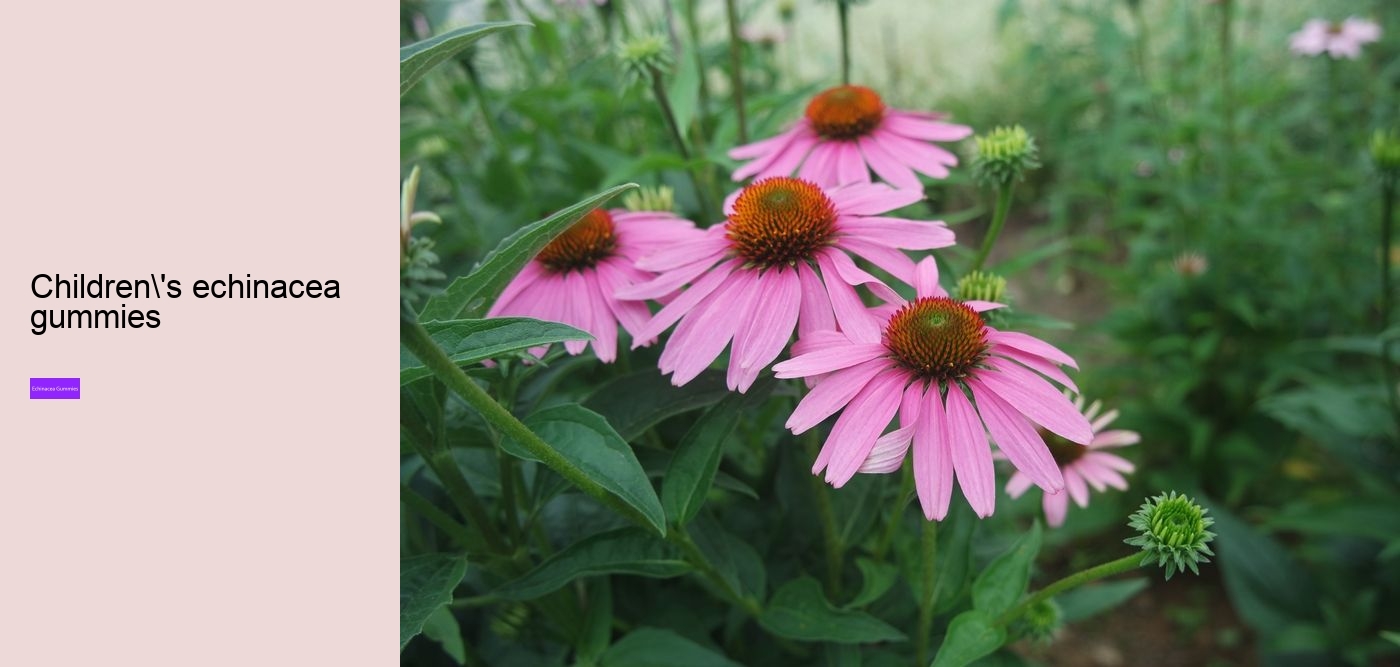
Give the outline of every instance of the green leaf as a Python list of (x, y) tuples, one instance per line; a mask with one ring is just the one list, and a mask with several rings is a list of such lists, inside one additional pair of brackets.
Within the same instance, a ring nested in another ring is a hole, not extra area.
[(613, 379), (603, 384), (584, 401), (583, 405), (607, 418), (625, 440), (631, 441), (641, 436), (645, 431), (663, 420), (676, 415), (710, 406), (729, 395), (722, 372), (707, 371), (682, 387), (674, 387), (668, 378), (652, 368)]
[(1319, 620), (1315, 585), (1307, 570), (1280, 544), (1259, 532), (1215, 502), (1209, 502), (1198, 496), (1215, 520), (1213, 528), (1217, 535), (1212, 545), (1215, 549), (1227, 592), (1234, 607), (1241, 617), (1263, 636), (1267, 637), (1285, 627), (1299, 622)]
[(747, 394), (731, 394), (707, 411), (684, 436), (674, 453), (663, 480), (661, 498), (666, 515), (678, 525), (684, 525), (693, 519), (703, 505), (713, 483), (723, 452), (724, 446), (745, 411), (763, 403), (775, 383), (770, 379), (765, 379), (752, 387)]
[(408, 558), (401, 558), (400, 573), (400, 589), (401, 651), (411, 638), (419, 634), (428, 618), (442, 606), (452, 601), (452, 593), (465, 574), (467, 562), (463, 556), (451, 554), (427, 554)]
[(584, 620), (585, 625), (576, 650), (578, 666), (583, 667), (596, 664), (603, 653), (609, 646), (611, 641), (613, 620), (613, 606), (610, 577), (598, 577), (588, 589), (588, 605)]
[(444, 292), (429, 299), (419, 316), (420, 322), (482, 316), (513, 277), (553, 239), (569, 228), (585, 215), (622, 192), (638, 187), (634, 182), (614, 187), (516, 231), (498, 244), (468, 275), (457, 278)]
[(670, 630), (645, 627), (639, 627), (611, 647), (603, 657), (601, 663), (603, 667), (741, 667), (737, 664), (723, 655), (690, 640)]
[[(570, 340), (592, 339), (589, 334), (564, 324), (517, 317), (502, 318), (436, 321), (424, 323), (424, 327), (433, 339), (456, 364), (464, 366), (535, 347)], [(400, 380), (401, 386), (432, 374), (421, 361), (401, 345), (401, 362)]]
[(701, 516), (689, 526), (690, 536), (706, 560), (731, 587), (742, 595), (761, 601), (766, 592), (766, 569), (762, 558), (750, 543), (726, 530), (722, 524), (708, 516)]
[(856, 563), (862, 574), (863, 581), (861, 589), (855, 598), (846, 607), (862, 607), (879, 599), (894, 585), (899, 573), (898, 568), (891, 564), (878, 562), (866, 557), (857, 557)]
[(966, 503), (957, 503), (940, 527), (937, 564), (934, 581), (935, 597), (934, 610), (937, 615), (949, 611), (968, 590), (972, 566), (971, 549), (974, 531), (981, 522)]
[(677, 548), (637, 528), (628, 527), (594, 535), (584, 539), (555, 554), (519, 578), (505, 584), (495, 591), (496, 595), (505, 599), (524, 600), (536, 598), (558, 589), (580, 577), (604, 574), (627, 574), (657, 578), (675, 577), (692, 569)]
[(961, 613), (950, 622), (943, 642), (932, 663), (932, 667), (964, 667), (978, 659), (991, 654), (1003, 645), (1007, 639), (1005, 630), (995, 625), (990, 615), (983, 611), (974, 609)]
[(1148, 586), (1148, 579), (1143, 577), (1091, 584), (1064, 593), (1054, 598), (1060, 608), (1064, 622), (1071, 623), (1086, 619), (1115, 607), (1127, 601)]
[(515, 21), (504, 21), (475, 24), (458, 29), (400, 48), (400, 91), (401, 97), (410, 89), (432, 68), (460, 52), (487, 35), (514, 27), (532, 27), (531, 23)]
[(682, 46), (677, 69), (669, 87), (668, 96), (671, 102), (673, 117), (682, 134), (687, 136), (699, 102), (701, 72), (695, 44), (688, 40)]
[(823, 641), (839, 643), (861, 643), (885, 641), (902, 641), (907, 638), (897, 629), (874, 617), (860, 611), (836, 609), (823, 595), (821, 585), (816, 579), (805, 576), (785, 583), (774, 595), (758, 620), (764, 628), (776, 635), (790, 639), (806, 641)]
[[(527, 417), (523, 422), (569, 462), (608, 492), (636, 510), (663, 536), (666, 532), (664, 511), (655, 491), (630, 446), (617, 434), (603, 417), (576, 404), (565, 404), (544, 409)], [(520, 459), (539, 461), (530, 452), (507, 436), (502, 438), (502, 449)]]
[(973, 607), (989, 616), (997, 616), (1009, 610), (1025, 593), (1029, 580), (1031, 567), (1041, 545), (1042, 531), (1038, 521), (1033, 524), (1031, 531), (1023, 536), (1006, 552), (991, 562), (975, 580), (972, 589)]
[(459, 625), (449, 606), (443, 606), (431, 615), (423, 626), (423, 635), (439, 644), (445, 652), (459, 665), (465, 664), (466, 660), (465, 645)]

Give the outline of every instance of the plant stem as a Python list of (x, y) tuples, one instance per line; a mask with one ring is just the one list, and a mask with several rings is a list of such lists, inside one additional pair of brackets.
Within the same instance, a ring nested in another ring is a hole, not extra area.
[(491, 520), (484, 504), (471, 488), (451, 454), (450, 449), (421, 442), (415, 438), (408, 438), (416, 450), (437, 476), (456, 507), (480, 534), (487, 547), (491, 552), (502, 555), (508, 554), (508, 548)]
[(879, 539), (872, 554), (876, 560), (883, 563), (886, 555), (892, 543), (894, 535), (900, 524), (907, 505), (905, 502), (913, 488), (913, 481), (912, 470), (908, 467), (904, 467), (902, 471), (900, 488), (897, 496), (898, 510), (888, 514), (885, 531)]
[(837, 0), (838, 13), (841, 48), (841, 69), (842, 85), (850, 85), (849, 24), (849, 6), (847, 0)]
[[(498, 403), (462, 371), (431, 338), (427, 332), (411, 313), (404, 313), (400, 321), (400, 342), (452, 391), (480, 413), (487, 422), (518, 443), (535, 458), (558, 473), (583, 491), (635, 523), (650, 530), (656, 530), (650, 521), (636, 509), (616, 498), (532, 431), (516, 417)], [(461, 472), (452, 466), (460, 479)]]
[[(523, 538), (521, 532), (518, 508), (518, 496), (516, 484), (516, 462), (515, 458), (505, 453), (497, 444), (496, 450), (498, 462), (499, 482), (501, 486), (501, 503), (503, 508), (507, 531), (511, 544), (518, 549), (523, 543)], [(499, 443), (499, 435), (493, 432), (493, 440)]]
[[(830, 497), (829, 488), (823, 480), (815, 475), (809, 475), (816, 501), (818, 514), (821, 521), (826, 565), (826, 586), (828, 598), (837, 599), (841, 593), (841, 576), (843, 568), (843, 556), (844, 546), (841, 542)], [(815, 460), (819, 453), (818, 430), (811, 429), (802, 436), (810, 456)]]
[(743, 596), (730, 585), (725, 579), (710, 563), (682, 526), (677, 526), (667, 534), (667, 540), (680, 547), (685, 554), (688, 562), (706, 579), (721, 590), (723, 594), (752, 617), (756, 618), (762, 613), (762, 609), (756, 600)]
[[(663, 118), (681, 157), (689, 163), (692, 159), (692, 155), (687, 145), (682, 131), (678, 124), (664, 84), (661, 72), (654, 66), (648, 67), (654, 95), (662, 112)], [(706, 191), (697, 172), (704, 165), (687, 168), (703, 217), (707, 220), (715, 220), (706, 195)]]
[(402, 503), (441, 530), (461, 546), (468, 548), (475, 548), (480, 546), (480, 540), (473, 539), (467, 528), (429, 501), (405, 485), (401, 485), (400, 499)]
[(1003, 626), (1015, 620), (1033, 606), (1060, 593), (1099, 579), (1139, 568), (1143, 558), (1140, 551), (1124, 557), (1089, 568), (1063, 578), (1036, 592), (996, 619), (995, 625)]
[(1009, 212), (1014, 184), (1009, 183), (998, 188), (997, 199), (991, 224), (972, 268), (973, 271), (981, 270), (1002, 230)]
[(919, 608), (915, 641), (916, 647), (917, 664), (923, 665), (928, 663), (927, 653), (933, 618), (934, 605), (937, 598), (936, 582), (937, 532), (937, 521), (925, 521), (921, 534), (921, 565), (922, 597), (919, 601)]
[[(1382, 177), (1381, 257), (1382, 259), (1380, 292), (1380, 332), (1383, 337), (1391, 325), (1391, 317), (1392, 261), (1391, 254), (1393, 239), (1393, 224), (1394, 202), (1396, 197), (1397, 175), (1393, 172), (1386, 172)], [(1386, 385), (1385, 390), (1392, 415), (1397, 425), (1397, 434), (1400, 435), (1400, 399), (1394, 373), (1394, 363), (1391, 356), (1392, 342), (1391, 338), (1384, 338), (1381, 344), (1383, 379)]]
[(738, 16), (736, 6), (736, 0), (726, 0), (726, 9), (729, 29), (731, 66), (730, 75), (738, 123), (738, 140), (740, 144), (748, 144), (747, 125), (744, 98), (744, 88), (742, 72), (742, 44), (740, 38)]

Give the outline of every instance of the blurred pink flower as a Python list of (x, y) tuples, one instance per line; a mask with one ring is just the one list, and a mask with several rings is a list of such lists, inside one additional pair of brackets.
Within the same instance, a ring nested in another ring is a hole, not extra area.
[(923, 189), (915, 170), (936, 179), (948, 177), (949, 168), (958, 164), (957, 155), (931, 142), (960, 140), (971, 135), (972, 129), (966, 126), (942, 122), (943, 115), (888, 109), (873, 90), (860, 86), (838, 86), (818, 94), (810, 102), (803, 117), (790, 129), (774, 137), (734, 148), (728, 153), (732, 159), (749, 161), (734, 172), (732, 180), (741, 181), (747, 178), (796, 175), (824, 187), (871, 182), (871, 169), (883, 180), (898, 188)]
[[(987, 326), (979, 312), (1000, 306), (990, 302), (962, 302), (949, 298), (938, 284), (935, 260), (927, 258), (918, 263), (914, 284), (918, 298), (908, 303), (896, 296), (888, 305), (866, 311), (868, 318), (883, 322), (875, 335), (864, 326), (804, 335), (800, 354), (773, 367), (779, 379), (826, 375), (801, 401), (785, 424), (794, 434), (804, 432), (837, 412), (841, 412), (813, 466), (814, 475), (825, 471), (825, 481), (840, 488), (858, 472), (888, 473), (900, 469), (912, 443), (914, 480), (923, 511), (928, 520), (941, 520), (947, 515), (955, 476), (972, 509), (981, 517), (991, 516), (995, 508), (996, 486), (988, 434), (1015, 467), (1048, 492), (1060, 491), (1064, 485), (1062, 474), (1034, 423), (1072, 442), (1088, 443), (1094, 434), (1087, 419), (1049, 380), (1075, 387), (1059, 366), (1075, 367), (1075, 362), (1059, 349), (1026, 334), (1000, 331)], [(897, 413), (898, 429), (881, 435)]]
[(1317, 56), (1325, 52), (1334, 59), (1344, 58), (1353, 59), (1359, 58), (1362, 45), (1378, 41), (1382, 32), (1380, 26), (1375, 22), (1355, 17), (1351, 17), (1340, 23), (1335, 23), (1321, 19), (1313, 19), (1306, 22), (1301, 30), (1291, 35), (1290, 48), (1296, 55)]
[(727, 376), (728, 387), (743, 393), (786, 346), (795, 329), (803, 335), (816, 330), (850, 329), (862, 336), (879, 337), (878, 325), (869, 316), (854, 287), (863, 284), (879, 296), (897, 298), (891, 289), (852, 262), (851, 253), (860, 256), (907, 283), (912, 277), (915, 265), (900, 249), (925, 250), (953, 245), (955, 235), (940, 221), (918, 221), (879, 215), (920, 201), (923, 192), (895, 190), (881, 184), (862, 184), (828, 190), (807, 181), (784, 176), (756, 181), (726, 201), (727, 220), (704, 231), (703, 238), (675, 243), (638, 261), (638, 269), (659, 272), (655, 280), (618, 291), (622, 299), (657, 299), (689, 283), (689, 287), (661, 309), (637, 334), (637, 340), (649, 340), (679, 322), (659, 359), (659, 367), (680, 387), (706, 369), (732, 341)]
[[(638, 337), (651, 312), (644, 303), (617, 299), (614, 294), (618, 289), (651, 280), (655, 274), (634, 268), (635, 261), (646, 253), (703, 236), (692, 223), (667, 212), (630, 212), (623, 209), (606, 210), (594, 209), (545, 247), (506, 287), (486, 316), (522, 316), (567, 324), (593, 335), (592, 346), (598, 359), (608, 364), (616, 358), (617, 328), (619, 324), (634, 337), (634, 347), (654, 342), (656, 336)], [(587, 341), (568, 341), (564, 345), (569, 354), (578, 355), (591, 343)], [(532, 348), (530, 352), (539, 358), (548, 347)]]
[[(1125, 430), (1103, 430), (1118, 417), (1118, 410), (1111, 410), (1100, 415), (1101, 401), (1096, 401), (1085, 409), (1085, 399), (1081, 396), (1075, 399), (1075, 407), (1083, 412), (1086, 419), (1092, 420), (1093, 437), (1086, 446), (1069, 442), (1052, 434), (1046, 438), (1051, 453), (1063, 476), (1065, 489), (1056, 493), (1045, 492), (1042, 503), (1048, 524), (1054, 528), (1064, 524), (1070, 498), (1082, 508), (1088, 505), (1090, 487), (1099, 492), (1104, 492), (1108, 486), (1122, 491), (1127, 489), (1127, 483), (1122, 474), (1132, 473), (1136, 468), (1132, 463), (1118, 456), (1100, 450), (1136, 444), (1141, 439), (1138, 433)], [(1008, 481), (1005, 491), (1013, 498), (1018, 498), (1028, 490), (1034, 481), (1018, 470)]]

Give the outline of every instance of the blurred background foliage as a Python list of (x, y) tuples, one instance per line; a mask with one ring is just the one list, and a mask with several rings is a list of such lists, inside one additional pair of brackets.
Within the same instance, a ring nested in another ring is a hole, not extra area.
[[(946, 111), (980, 131), (1018, 122), (1036, 136), (1045, 166), (1018, 189), (1014, 217), (992, 265), (1010, 278), (1011, 301), (1046, 315), (1035, 330), (1080, 359), (1080, 387), (1123, 411), (1119, 425), (1142, 432), (1132, 492), (1098, 497), (1088, 510), (1072, 509), (1066, 528), (1048, 533), (1038, 578), (1048, 579), (1119, 552), (1126, 514), (1150, 491), (1175, 488), (1208, 499), (1218, 521), (1220, 559), (1199, 579), (1154, 586), (1090, 630), (1071, 628), (1053, 642), (1026, 642), (993, 657), (1000, 664), (1396, 664), (1400, 626), (1400, 436), (1383, 374), (1385, 342), (1400, 335), (1378, 312), (1381, 248), (1379, 180), (1366, 149), (1371, 132), (1400, 122), (1400, 2), (1330, 0), (1004, 0), (984, 3), (872, 1), (852, 7), (856, 81), (878, 85), (892, 107)], [(739, 128), (729, 89), (723, 3), (652, 0), (589, 2), (402, 0), (402, 44), (480, 20), (528, 20), (534, 29), (504, 32), (437, 70), (401, 100), (402, 168), (423, 167), (418, 207), (439, 213), (445, 224), (427, 226), (447, 276), (459, 275), (507, 233), (609, 186), (628, 181), (675, 187), (679, 210), (702, 224), (700, 198), (727, 195)], [(770, 413), (744, 418), (721, 467), (725, 526), (769, 566), (768, 581), (785, 581), (822, 555), (820, 529), (812, 521), (802, 446), (780, 428), (787, 403), (772, 400)], [(737, 3), (749, 38), (742, 48), (750, 139), (771, 136), (799, 116), (810, 94), (836, 83), (835, 3), (747, 0)], [(768, 664), (793, 647), (748, 644), (723, 607), (673, 581), (649, 581), (613, 592), (616, 608), (644, 610), (651, 595), (681, 599), (647, 621), (704, 644), (721, 637), (750, 664)], [(889, 550), (903, 567), (912, 567), (919, 520), (909, 511), (886, 523), (876, 513), (894, 502), (888, 486), (859, 478), (836, 496), (847, 544)], [(648, 89), (627, 84), (613, 54), (618, 39), (655, 31), (677, 45), (667, 90), (695, 155), (688, 162), (676, 152)], [(1377, 20), (1387, 32), (1356, 61), (1291, 55), (1287, 36), (1311, 16), (1339, 20), (1353, 14)], [(461, 609), (462, 623), (479, 622), (480, 652), (508, 665), (557, 662), (549, 644), (507, 640), (532, 633), (522, 606)], [(928, 188), (930, 211), (954, 225), (962, 248), (975, 248), (987, 223), (987, 195), (959, 170)], [(568, 502), (540, 499), (545, 533), (562, 544), (621, 522), (573, 493)], [(521, 401), (546, 384), (562, 396), (585, 397), (605, 381), (625, 382), (624, 370), (565, 360), (521, 388)], [(981, 563), (1008, 546), (1039, 507), (1034, 492), (979, 525), (970, 556)], [(442, 648), (418, 641), (404, 655), (405, 664), (451, 664)], [(458, 452), (489, 486), (495, 461), (489, 450), (464, 446)], [(487, 442), (478, 419), (464, 411), (447, 417), (467, 442)], [(897, 588), (877, 601), (890, 614), (912, 613), (913, 597)], [(662, 440), (676, 442), (695, 419), (684, 415), (660, 421)], [(647, 470), (663, 470), (666, 452), (640, 444), (638, 454)], [(865, 664), (902, 664), (875, 651)], [(966, 264), (967, 249), (941, 258)]]

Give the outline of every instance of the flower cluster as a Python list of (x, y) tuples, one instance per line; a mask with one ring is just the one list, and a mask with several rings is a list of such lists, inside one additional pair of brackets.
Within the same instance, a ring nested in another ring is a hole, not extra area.
[[(727, 386), (743, 393), (771, 366), (779, 378), (802, 379), (809, 389), (785, 424), (795, 435), (836, 417), (811, 470), (839, 488), (859, 473), (893, 473), (910, 461), (923, 514), (936, 521), (948, 514), (955, 483), (979, 517), (993, 514), (996, 499), (995, 458), (1004, 458), (1017, 470), (1006, 490), (1017, 496), (1034, 484), (1044, 491), (1051, 523), (1063, 521), (1066, 495), (1084, 506), (1088, 486), (1123, 488), (1132, 464), (1097, 449), (1134, 443), (1137, 434), (1101, 430), (1117, 413), (1097, 415), (1098, 403), (1087, 411), (1064, 390), (1078, 391), (1063, 367), (1078, 368), (1072, 357), (1041, 339), (989, 325), (982, 314), (1003, 307), (1006, 280), (984, 271), (965, 275), (952, 296), (940, 285), (937, 264), (929, 252), (954, 245), (954, 233), (942, 222), (900, 212), (924, 200), (924, 177), (945, 178), (959, 158), (939, 143), (966, 139), (973, 131), (935, 114), (888, 108), (875, 90), (846, 84), (816, 94), (793, 126), (776, 136), (732, 149), (735, 182), (750, 181), (725, 200), (724, 219), (702, 229), (672, 213), (670, 192), (633, 196), (627, 210), (594, 210), (550, 243), (507, 288), (489, 315), (519, 315), (564, 322), (590, 333), (594, 340), (565, 343), (571, 355), (591, 345), (599, 360), (610, 363), (616, 355), (618, 325), (630, 335), (632, 348), (649, 345), (671, 330), (657, 364), (676, 386), (691, 382), (725, 355)], [(1019, 126), (979, 140), (978, 169), (1002, 182), (1037, 164), (1034, 142)], [(629, 58), (641, 64), (662, 49), (633, 46)], [(900, 287), (912, 288), (913, 299), (902, 297)]]
[(1318, 56), (1325, 53), (1333, 59), (1356, 59), (1360, 57), (1362, 45), (1379, 41), (1382, 32), (1380, 26), (1375, 22), (1355, 17), (1351, 17), (1341, 22), (1337, 23), (1323, 19), (1313, 19), (1306, 22), (1302, 29), (1292, 35), (1290, 39), (1290, 48), (1295, 54), (1307, 56)]

